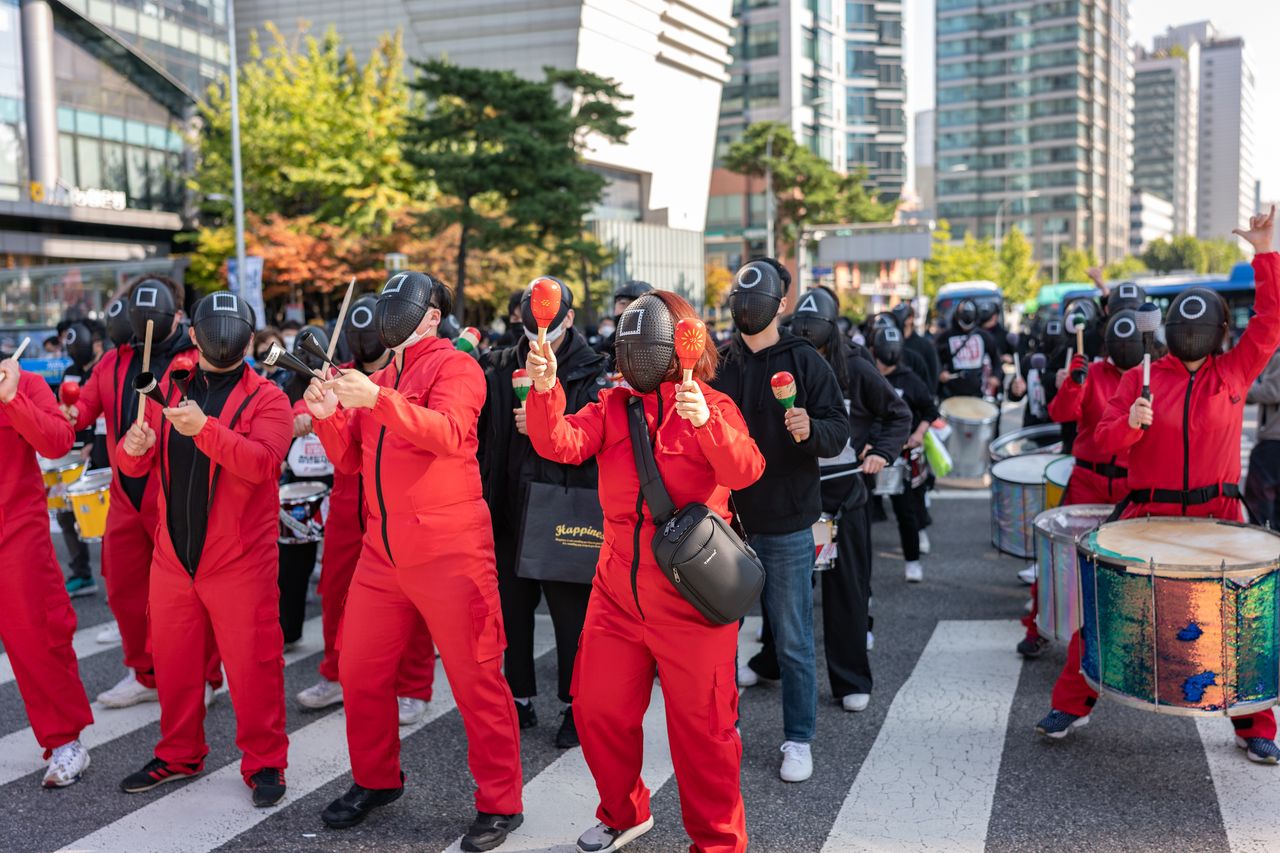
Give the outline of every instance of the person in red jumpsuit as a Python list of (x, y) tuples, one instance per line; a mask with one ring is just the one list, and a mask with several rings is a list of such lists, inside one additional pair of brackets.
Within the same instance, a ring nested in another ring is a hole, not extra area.
[(49, 789), (74, 784), (90, 764), (89, 754), (79, 741), (80, 732), (94, 721), (71, 644), (77, 620), (63, 581), (50, 535), (45, 488), (36, 454), (57, 459), (71, 451), (75, 433), (62, 415), (47, 383), (38, 375), (22, 372), (16, 359), (0, 360), (0, 466), (0, 601), (5, 602), (0, 617), (0, 642), (8, 654), (34, 735), (50, 762), (41, 784)]
[(191, 335), (201, 354), (185, 397), (172, 381), (163, 388), (168, 407), (148, 402), (146, 421), (129, 427), (116, 454), (122, 474), (159, 479), (158, 525), (150, 575), (149, 614), (160, 711), (160, 738), (151, 761), (121, 782), (121, 790), (132, 794), (200, 773), (208, 750), (204, 734), (204, 670), (192, 662), (207, 660), (211, 634), (225, 665), (236, 721), (236, 744), (242, 750), (241, 771), (256, 807), (273, 805), (284, 796), (288, 744), (285, 729), (283, 638), (279, 620), (278, 555), (279, 472), (292, 436), (292, 414), (283, 392), (245, 366), (244, 359), (252, 336), (253, 312), (242, 299), (226, 291), (204, 296), (194, 307)]
[(339, 661), (354, 785), (321, 812), (323, 822), (335, 829), (360, 823), (371, 810), (398, 799), (403, 790), (396, 696), (400, 665), (419, 619), (424, 619), (442, 658), (467, 734), (470, 769), (476, 781), (476, 817), (462, 839), (463, 851), (489, 850), (500, 845), (523, 820), (519, 732), (514, 702), (501, 668), (505, 644), (488, 507), (483, 501), (477, 453), (477, 420), (484, 401), (485, 381), (477, 361), (436, 334), (442, 317), (450, 313), (452, 298), (448, 287), (423, 272), (395, 274), (382, 289), (372, 315), (382, 344), (396, 353), (391, 363), (370, 377), (351, 369), (322, 384), (316, 379), (306, 393), (315, 429), (337, 471), (362, 474), (368, 516), (361, 554), (348, 592)]
[[(1243, 412), (1247, 391), (1280, 344), (1280, 257), (1272, 249), (1275, 209), (1251, 218), (1249, 230), (1234, 232), (1255, 247), (1256, 311), (1236, 346), (1227, 353), (1220, 352), (1228, 327), (1228, 310), (1219, 296), (1207, 288), (1188, 288), (1173, 301), (1166, 316), (1166, 337), (1170, 354), (1151, 364), (1150, 401), (1142, 397), (1142, 370), (1131, 370), (1122, 377), (1095, 430), (1097, 446), (1103, 453), (1129, 453), (1128, 495), (1123, 499), (1120, 517), (1165, 516), (1210, 517), (1234, 521), (1244, 520), (1239, 488)], [(1097, 696), (1078, 673), (1078, 665), (1073, 673), (1064, 672), (1053, 692), (1052, 711), (1037, 726), (1038, 733), (1059, 738), (1087, 722)], [(1268, 764), (1280, 762), (1274, 715), (1270, 709), (1260, 713), (1232, 718), (1237, 744), (1251, 761)]]
[(689, 850), (714, 853), (746, 850), (747, 838), (739, 777), (742, 745), (736, 728), (738, 695), (736, 679), (737, 624), (712, 626), (679, 593), (657, 565), (650, 545), (655, 531), (650, 510), (641, 511), (640, 485), (630, 436), (627, 401), (640, 395), (659, 471), (676, 507), (701, 501), (728, 520), (730, 490), (747, 488), (764, 474), (765, 462), (733, 400), (709, 387), (719, 359), (710, 339), (689, 383), (681, 383), (681, 370), (674, 356), (674, 326), (679, 319), (697, 316), (687, 302), (671, 292), (653, 291), (638, 298), (622, 313), (616, 334), (616, 359), (627, 385), (602, 391), (599, 401), (566, 418), (564, 393), (557, 379), (553, 347), (531, 352), (526, 365), (534, 386), (526, 403), (528, 435), (537, 453), (559, 463), (580, 464), (594, 456), (598, 460), (605, 535), (572, 680), (575, 717), (585, 757), (599, 792), (598, 824), (579, 837), (579, 852), (613, 851), (653, 828), (649, 791), (642, 780), (643, 718), (650, 701), (655, 674), (659, 674), (685, 830), (694, 842)]
[[(296, 701), (306, 709), (317, 710), (343, 702), (343, 692), (339, 677), (339, 636), (349, 588), (361, 552), (362, 542), (368, 526), (369, 512), (364, 500), (362, 473), (346, 473), (335, 469), (325, 530), (320, 579), (317, 591), (321, 598), (324, 653), (319, 666), (320, 680), (297, 694)], [(399, 704), (399, 723), (405, 725), (416, 723), (425, 713), (425, 703), (431, 700), (434, 675), (434, 648), (425, 624), (419, 618), (418, 630), (414, 632), (400, 663), (396, 693)], [(352, 301), (344, 327), (344, 337), (355, 361), (340, 367), (371, 375), (387, 365), (392, 353), (382, 346), (372, 322), (376, 295), (365, 294)], [(306, 418), (305, 429), (311, 429), (311, 415), (303, 399), (294, 406), (295, 424)]]
[[(152, 477), (130, 478), (119, 469), (116, 445), (136, 419), (139, 396), (132, 384), (141, 370), (142, 342), (148, 318), (154, 323), (150, 371), (158, 377), (167, 377), (171, 370), (194, 368), (198, 355), (182, 315), (183, 286), (167, 278), (146, 277), (134, 283), (125, 298), (108, 308), (108, 323), (118, 325), (118, 317), (125, 316), (134, 335), (106, 353), (82, 388), (79, 402), (62, 410), (78, 431), (86, 428), (102, 417), (106, 420), (109, 439), (107, 447), (112, 472), (107, 523), (102, 542), (102, 569), (110, 607), (119, 628), (126, 674), (120, 682), (97, 696), (99, 706), (116, 709), (157, 700), (147, 609), (150, 567), (158, 521), (159, 481)], [(220, 661), (212, 645), (206, 667), (206, 701), (212, 701), (214, 690), (222, 684)]]

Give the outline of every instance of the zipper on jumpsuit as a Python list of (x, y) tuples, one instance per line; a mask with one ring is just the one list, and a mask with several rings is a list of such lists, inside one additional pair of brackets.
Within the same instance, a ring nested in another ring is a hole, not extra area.
[(1190, 449), (1189, 436), (1189, 414), (1195, 373), (1190, 373), (1184, 400), (1183, 427), (1182, 441), (1183, 445), (1183, 481), (1181, 513), (1184, 517), (1187, 513), (1187, 497), (1189, 490), (1189, 453)]
[[(387, 429), (385, 425), (380, 428), (375, 457), (375, 487), (381, 518), (381, 531), (382, 537), (389, 561), (394, 565), (389, 538), (387, 514), (386, 505), (382, 489), (381, 464), (383, 445)], [(397, 390), (405, 369), (403, 363), (397, 367), (397, 373), (393, 388)]]
[[(640, 536), (643, 525), (644, 498), (642, 487), (638, 485), (637, 502), (637, 519), (633, 537), (633, 556), (631, 570), (631, 586), (635, 603), (642, 620), (646, 620), (638, 596), (638, 572), (640, 560), (640, 551), (641, 543)], [(657, 416), (656, 425), (651, 440), (656, 449), (656, 435), (662, 424), (662, 414), (663, 406), (660, 385), (656, 395), (657, 401)], [(656, 452), (653, 465), (657, 474)], [(642, 473), (637, 468), (638, 480)], [(659, 523), (655, 520), (655, 526)]]

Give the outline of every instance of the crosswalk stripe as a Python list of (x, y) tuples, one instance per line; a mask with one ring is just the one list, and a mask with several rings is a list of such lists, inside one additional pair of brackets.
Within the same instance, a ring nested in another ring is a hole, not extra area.
[[(121, 709), (106, 709), (94, 702), (92, 707), (95, 722), (81, 733), (81, 743), (90, 750), (159, 721), (160, 710), (158, 702), (147, 702)], [(29, 727), (0, 737), (0, 786), (42, 769), (45, 765), (32, 731)], [(323, 647), (321, 617), (315, 617), (304, 622), (302, 637), (297, 646), (284, 655), (286, 666), (321, 651)], [(230, 701), (221, 693), (218, 701)]]
[(1243, 751), (1235, 746), (1233, 728), (1229, 720), (1222, 718), (1196, 718), (1196, 727), (1204, 749), (1231, 853), (1262, 853), (1276, 849), (1275, 818), (1280, 812), (1280, 787), (1272, 783), (1273, 770), (1247, 761)]
[(866, 757), (832, 827), (823, 850), (850, 853), (862, 851), (932, 850), (980, 853), (985, 847), (1010, 710), (1020, 675), (1021, 659), (1010, 651), (1024, 632), (1017, 621), (940, 621), (911, 674), (894, 699), (872, 749)]
[[(248, 791), (242, 780), (238, 760), (185, 785), (63, 848), (62, 853), (110, 853), (125, 850), (135, 853), (209, 853), (350, 770), (345, 711), (339, 710), (294, 731), (290, 736), (288, 780), (289, 796), (281, 807), (257, 810), (250, 805)], [(437, 659), (434, 690), (425, 718), (415, 725), (399, 728), (402, 740), (455, 709), (456, 704), (441, 662)], [(549, 619), (535, 623), (535, 655), (540, 656), (555, 646), (545, 636), (551, 629)]]
[[(84, 628), (76, 631), (73, 636), (72, 645), (78, 660), (106, 651), (119, 648), (119, 641), (108, 644), (98, 643), (95, 636), (110, 623), (108, 622)], [(0, 685), (13, 681), (15, 677), (10, 659), (7, 654), (0, 654)]]

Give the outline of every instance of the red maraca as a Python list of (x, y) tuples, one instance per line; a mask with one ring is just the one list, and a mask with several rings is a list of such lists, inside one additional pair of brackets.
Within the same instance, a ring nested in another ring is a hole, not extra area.
[(560, 309), (562, 297), (560, 283), (554, 279), (546, 277), (541, 277), (532, 282), (530, 305), (537, 328), (537, 344), (540, 352), (546, 341), (546, 333)]
[(675, 329), (675, 347), (677, 356), (683, 371), (683, 383), (692, 381), (693, 371), (699, 359), (704, 354), (706, 345), (706, 329), (704, 324), (700, 319), (690, 317), (679, 320)]
[(79, 381), (72, 379), (66, 379), (60, 384), (59, 391), (59, 399), (62, 405), (70, 407), (76, 405), (81, 395), (81, 386)]
[[(797, 393), (796, 383), (792, 374), (787, 371), (779, 371), (772, 376), (770, 382), (773, 394), (786, 411), (790, 411), (794, 406)], [(798, 443), (801, 439), (793, 434), (793, 438)]]

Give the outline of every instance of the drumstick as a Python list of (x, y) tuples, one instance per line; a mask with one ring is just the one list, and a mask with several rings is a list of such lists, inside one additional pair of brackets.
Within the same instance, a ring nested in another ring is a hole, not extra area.
[(1076, 328), (1077, 351), (1081, 353), (1085, 353), (1084, 340), (1084, 329), (1083, 324), (1078, 322)]
[(326, 358), (332, 367), (333, 360), (338, 342), (353, 293), (357, 277), (353, 276), (349, 284), (339, 311), (332, 338), (330, 340)]
[[(148, 373), (150, 369), (151, 350), (154, 327), (154, 320), (148, 319), (146, 323), (142, 361), (142, 373)], [(140, 392), (137, 415), (135, 424), (142, 425), (145, 419), (146, 396)]]
[[(16, 361), (19, 360), (26, 347), (27, 347), (30, 341), (30, 337), (25, 337), (18, 346), (11, 358)], [(6, 377), (5, 371), (0, 371), (0, 380)]]
[[(1150, 353), (1144, 353), (1143, 358), (1143, 377), (1142, 398), (1148, 401), (1151, 401), (1150, 382)], [(1148, 430), (1149, 424), (1141, 424), (1141, 430)]]

